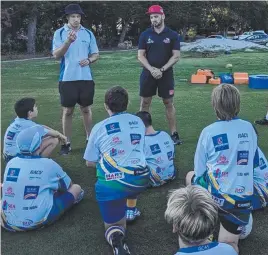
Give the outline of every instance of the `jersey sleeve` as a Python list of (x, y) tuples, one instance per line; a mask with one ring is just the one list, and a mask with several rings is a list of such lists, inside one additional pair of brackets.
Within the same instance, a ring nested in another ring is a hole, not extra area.
[(180, 50), (180, 37), (176, 32), (173, 40), (173, 46), (172, 50)]
[(146, 34), (142, 33), (139, 38), (138, 49), (143, 50), (147, 49), (146, 48), (146, 44), (145, 35)]
[(63, 42), (60, 36), (60, 33), (58, 29), (57, 31), (55, 31), (53, 38), (52, 48), (52, 52), (62, 46)]
[(84, 154), (84, 158), (86, 161), (93, 162), (98, 162), (99, 158), (100, 158), (100, 154), (98, 140), (98, 135), (99, 127), (100, 127), (98, 124), (94, 126), (89, 137), (86, 149)]
[(207, 152), (206, 153), (207, 136), (205, 131), (203, 130), (199, 138), (195, 154), (194, 161), (194, 168), (195, 176), (198, 177), (202, 176), (206, 170)]
[(89, 48), (89, 54), (99, 53), (99, 50), (97, 44), (96, 39), (93, 33), (91, 32), (90, 31), (91, 35), (91, 36)]
[(67, 191), (70, 186), (71, 182), (71, 179), (67, 174), (62, 168), (61, 166), (54, 161), (52, 160), (50, 160), (51, 167), (50, 168), (51, 174), (49, 180), (50, 183), (52, 187), (54, 187), (55, 190), (62, 191)]

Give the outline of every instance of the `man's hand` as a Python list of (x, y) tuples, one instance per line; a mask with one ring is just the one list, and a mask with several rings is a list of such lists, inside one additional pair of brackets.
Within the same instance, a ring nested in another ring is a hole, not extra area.
[(88, 59), (84, 59), (84, 60), (79, 61), (79, 65), (82, 67), (86, 66), (90, 64), (90, 61)]
[(151, 71), (150, 69), (150, 71), (152, 75), (155, 79), (159, 79), (162, 78), (163, 73), (160, 71), (160, 69), (153, 67)]
[(75, 31), (73, 31), (73, 30), (69, 32), (67, 39), (68, 42), (71, 43), (75, 41), (77, 37)]

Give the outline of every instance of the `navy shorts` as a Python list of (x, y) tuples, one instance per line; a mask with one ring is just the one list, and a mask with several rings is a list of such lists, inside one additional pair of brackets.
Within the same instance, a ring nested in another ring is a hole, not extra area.
[(98, 201), (99, 206), (102, 217), (104, 222), (108, 224), (116, 223), (125, 217), (126, 207), (126, 203), (127, 199), (126, 198), (122, 199), (109, 201)]
[(173, 69), (170, 69), (164, 72), (162, 78), (158, 79), (155, 79), (147, 69), (144, 69), (141, 74), (140, 77), (140, 96), (143, 97), (151, 97), (157, 94), (155, 93), (158, 92), (158, 96), (164, 99), (166, 99), (170, 98), (174, 96), (174, 84)]
[(77, 102), (80, 106), (84, 107), (89, 106), (93, 104), (94, 95), (95, 91), (95, 84), (93, 80), (82, 80), (78, 81), (60, 81), (59, 84), (59, 89), (61, 104), (64, 107), (74, 107)]
[(257, 183), (254, 182), (254, 186), (253, 203), (253, 210), (258, 210), (264, 208), (268, 205), (268, 195), (267, 191), (268, 189), (266, 189)]
[[(229, 207), (233, 207), (232, 209), (228, 208), (229, 209), (222, 208), (220, 205), (218, 208), (218, 213), (220, 222), (225, 229), (229, 232), (233, 234), (237, 235), (241, 234), (242, 229), (241, 226), (245, 225), (248, 223), (250, 215), (250, 210), (239, 210), (235, 207), (239, 205), (237, 204), (242, 204), (244, 205), (249, 204), (249, 208), (251, 204), (250, 201), (240, 202), (236, 201), (236, 204), (233, 206), (230, 205), (228, 201), (223, 202), (229, 205), (227, 206)], [(208, 189), (208, 177), (206, 173), (203, 176), (199, 177), (194, 181), (195, 177), (195, 174), (193, 177), (191, 181), (193, 185), (197, 185), (201, 186), (206, 189)], [(217, 198), (212, 195), (215, 201), (225, 200), (223, 199)]]

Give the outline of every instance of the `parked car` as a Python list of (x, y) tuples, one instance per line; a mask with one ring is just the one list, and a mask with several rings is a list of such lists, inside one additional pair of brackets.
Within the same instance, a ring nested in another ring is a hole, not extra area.
[(267, 34), (262, 30), (257, 30), (255, 31), (249, 31), (245, 32), (241, 35), (235, 36), (232, 38), (235, 40), (243, 40), (248, 37), (254, 35), (263, 34)]
[(225, 39), (225, 37), (221, 35), (211, 35), (206, 38), (215, 39)]
[(268, 47), (268, 35), (266, 34), (256, 34), (245, 38), (244, 41), (252, 42), (255, 43), (262, 45), (264, 45)]

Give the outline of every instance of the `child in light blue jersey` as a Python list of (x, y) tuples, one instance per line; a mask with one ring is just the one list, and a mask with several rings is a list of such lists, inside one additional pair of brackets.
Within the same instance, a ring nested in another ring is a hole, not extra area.
[(149, 171), (147, 167), (144, 151), (145, 127), (140, 118), (126, 112), (128, 104), (128, 94), (126, 90), (118, 85), (109, 89), (105, 95), (105, 108), (109, 115), (108, 118), (98, 123), (94, 126), (90, 135), (84, 156), (87, 166), (92, 167), (96, 167), (98, 180), (95, 186), (96, 196), (105, 225), (105, 237), (108, 243), (112, 246), (114, 254), (121, 255), (131, 254), (125, 241), (126, 221), (126, 204), (127, 198), (137, 199), (137, 195), (147, 188), (149, 181)]
[(177, 233), (178, 235), (180, 249), (175, 255), (185, 255), (189, 254), (194, 255), (237, 255), (237, 253), (231, 245), (225, 243), (211, 242), (208, 238), (212, 235), (217, 223), (218, 216), (217, 211), (217, 206), (208, 191), (199, 186), (189, 185), (188, 187), (175, 190), (170, 193), (165, 214), (166, 222), (173, 224), (173, 233)]
[(214, 123), (204, 128), (199, 138), (194, 161), (194, 172), (188, 173), (186, 180), (187, 184), (194, 183), (202, 186), (209, 190), (214, 200), (219, 205), (219, 216), (221, 224), (219, 235), (219, 242), (230, 243), (238, 253), (238, 243), (242, 228), (248, 224), (252, 209), (253, 189), (253, 169), (259, 164), (257, 147), (257, 135), (252, 124), (237, 117), (240, 110), (240, 94), (238, 90), (235, 86), (228, 84), (222, 84), (213, 89), (212, 95), (212, 104), (217, 116), (218, 120)]
[(143, 111), (139, 111), (136, 115), (141, 118), (146, 128), (145, 145), (145, 151), (146, 161), (148, 166), (150, 170), (150, 183), (152, 187), (157, 187), (169, 182), (175, 178), (176, 170), (174, 165), (175, 151), (174, 144), (170, 136), (164, 131), (155, 131), (152, 125), (152, 118), (149, 112)]
[(9, 231), (24, 231), (36, 229), (53, 223), (65, 212), (82, 199), (84, 193), (80, 186), (72, 183), (70, 178), (56, 162), (48, 158), (44, 158), (40, 156), (40, 149), (42, 145), (42, 138), (46, 133), (41, 125), (36, 125), (23, 130), (18, 134), (16, 142), (20, 152), (18, 156), (9, 161), (5, 169), (2, 192), (2, 197), (1, 222), (3, 227)]
[[(20, 152), (16, 145), (16, 140), (19, 133), (23, 130), (30, 127), (37, 125), (32, 119), (36, 118), (38, 114), (38, 111), (35, 99), (33, 98), (22, 98), (16, 102), (14, 108), (17, 115), (17, 118), (10, 124), (5, 133), (4, 139), (4, 143), (3, 156), (6, 162), (7, 162), (16, 156)], [(62, 143), (66, 143), (67, 139), (66, 137), (57, 131), (45, 126), (40, 125), (45, 133), (40, 149), (40, 155), (47, 157), (51, 154), (59, 142), (59, 139)]]
[(254, 189), (253, 206), (253, 210), (257, 210), (266, 207), (268, 203), (268, 163), (267, 159), (264, 154), (260, 148), (258, 148), (259, 161), (259, 165), (254, 169)]

